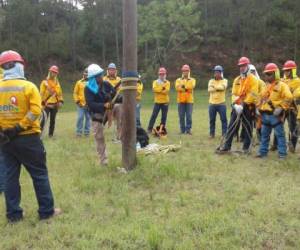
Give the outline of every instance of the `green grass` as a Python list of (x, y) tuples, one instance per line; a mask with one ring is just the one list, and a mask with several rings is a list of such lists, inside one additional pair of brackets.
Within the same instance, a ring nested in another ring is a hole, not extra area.
[[(63, 208), (63, 215), (48, 222), (39, 222), (37, 218), (37, 206), (31, 182), (27, 173), (23, 171), (21, 179), (22, 191), (22, 206), (26, 214), (23, 221), (15, 225), (10, 225), (6, 223), (3, 196), (0, 201), (0, 249), (300, 249), (300, 172), (298, 156), (292, 155), (285, 161), (279, 161), (275, 153), (271, 153), (266, 160), (258, 160), (250, 156), (218, 156), (213, 153), (219, 140), (208, 140), (207, 95), (197, 93), (193, 117), (193, 136), (179, 136), (177, 111), (173, 92), (171, 106), (168, 118), (169, 135), (167, 140), (160, 142), (166, 144), (182, 144), (182, 149), (175, 153), (145, 157), (139, 156), (137, 169), (126, 175), (118, 173), (117, 167), (121, 166), (121, 145), (111, 144), (112, 130), (106, 130), (106, 139), (108, 147), (110, 164), (108, 168), (102, 168), (98, 165), (92, 136), (88, 138), (76, 139), (74, 133), (76, 114), (73, 105), (70, 101), (70, 95), (66, 97), (66, 106), (58, 115), (57, 123), (56, 138), (44, 140), (47, 151), (49, 172), (57, 206)], [(142, 110), (142, 123), (146, 127), (152, 108), (152, 98), (150, 93), (145, 93)], [(218, 120), (218, 132), (220, 132), (220, 125)], [(235, 142), (234, 147), (240, 146)]]

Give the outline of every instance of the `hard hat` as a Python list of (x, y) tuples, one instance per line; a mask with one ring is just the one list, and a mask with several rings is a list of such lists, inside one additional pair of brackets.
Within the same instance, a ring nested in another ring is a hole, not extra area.
[(183, 65), (181, 70), (184, 71), (190, 71), (190, 66), (186, 64), (184, 65)]
[(241, 57), (238, 62), (238, 66), (247, 65), (245, 64), (250, 64), (250, 62), (249, 58), (245, 57)]
[(222, 66), (220, 65), (218, 65), (214, 67), (213, 71), (218, 71), (223, 72), (224, 70)]
[(290, 60), (286, 61), (283, 67), (283, 71), (284, 70), (296, 69), (297, 67), (296, 63), (294, 61)]
[(88, 78), (89, 78), (99, 75), (103, 74), (104, 70), (98, 65), (96, 64), (92, 64), (88, 66), (87, 71)]
[(58, 66), (54, 65), (50, 67), (49, 70), (51, 72), (53, 72), (57, 74), (59, 73), (59, 69)]
[(264, 73), (275, 72), (279, 70), (278, 66), (277, 65), (273, 63), (270, 63), (266, 65), (264, 71)]
[(19, 62), (23, 64), (24, 64), (24, 60), (19, 53), (16, 52), (12, 50), (7, 50), (9, 51), (5, 51), (0, 54), (0, 66), (9, 62)]
[(167, 70), (163, 67), (161, 67), (160, 69), (159, 67), (159, 72), (157, 72), (161, 75), (162, 74), (167, 74)]
[(108, 66), (108, 69), (116, 69), (116, 65), (114, 63), (110, 63)]

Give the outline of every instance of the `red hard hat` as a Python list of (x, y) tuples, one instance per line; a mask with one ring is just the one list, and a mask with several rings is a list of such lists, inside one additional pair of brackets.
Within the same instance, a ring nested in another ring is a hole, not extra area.
[(190, 66), (186, 64), (184, 65), (183, 65), (181, 70), (184, 71), (190, 71)]
[(264, 71), (264, 73), (273, 72), (275, 72), (280, 69), (278, 67), (277, 65), (273, 63), (270, 63), (266, 65)]
[(241, 57), (238, 62), (238, 66), (249, 64), (250, 64), (250, 62), (249, 58), (245, 57)]
[(54, 65), (50, 67), (49, 70), (49, 71), (53, 72), (57, 74), (59, 73), (59, 68), (55, 65)]
[(163, 67), (161, 67), (160, 69), (159, 67), (159, 72), (157, 73), (162, 74), (167, 74), (167, 70)]
[(297, 66), (295, 62), (291, 60), (287, 60), (289, 61), (286, 61), (283, 67), (283, 70), (288, 70), (297, 68)]
[(0, 54), (0, 66), (9, 62), (19, 62), (23, 64), (24, 64), (24, 60), (19, 53), (16, 52), (12, 50), (7, 50), (9, 51), (5, 51)]

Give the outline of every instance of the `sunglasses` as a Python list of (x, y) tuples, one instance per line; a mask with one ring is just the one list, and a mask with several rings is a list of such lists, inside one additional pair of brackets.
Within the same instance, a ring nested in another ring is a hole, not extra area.
[(6, 63), (1, 66), (4, 70), (8, 70), (12, 68), (14, 68), (16, 63), (14, 62), (9, 62), (7, 63)]

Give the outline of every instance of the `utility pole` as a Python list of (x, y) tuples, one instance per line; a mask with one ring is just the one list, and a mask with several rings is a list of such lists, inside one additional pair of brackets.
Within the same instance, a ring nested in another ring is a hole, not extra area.
[(136, 87), (138, 78), (137, 67), (137, 0), (123, 0), (123, 74), (122, 78), (123, 96), (122, 128), (122, 163), (124, 168), (129, 171), (135, 168), (136, 164), (136, 120), (135, 116), (136, 100)]

